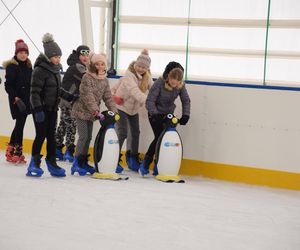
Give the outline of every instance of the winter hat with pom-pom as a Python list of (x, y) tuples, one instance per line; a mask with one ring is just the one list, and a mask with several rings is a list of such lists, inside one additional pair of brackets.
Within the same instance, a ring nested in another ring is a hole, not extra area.
[(27, 44), (21, 39), (20, 39), (16, 41), (15, 44), (15, 55), (17, 55), (17, 53), (23, 51), (27, 52), (27, 54), (29, 54), (29, 50)]
[(136, 62), (137, 65), (145, 67), (149, 69), (151, 64), (151, 60), (149, 56), (149, 53), (147, 49), (143, 49), (137, 59)]
[(61, 56), (62, 54), (62, 52), (60, 48), (54, 40), (53, 37), (53, 35), (49, 33), (47, 33), (43, 36), (42, 43), (43, 41), (44, 52), (47, 57), (50, 58), (54, 56)]

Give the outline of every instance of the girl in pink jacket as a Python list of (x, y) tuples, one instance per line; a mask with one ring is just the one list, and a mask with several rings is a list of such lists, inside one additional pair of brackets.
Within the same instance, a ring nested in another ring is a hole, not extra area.
[[(150, 71), (151, 60), (149, 56), (148, 52), (145, 48), (138, 57), (137, 60), (132, 62), (129, 66), (124, 77), (123, 76), (112, 90), (113, 97), (117, 105), (118, 112), (121, 118), (116, 125), (116, 129), (119, 139), (120, 151), (125, 140), (127, 137), (127, 142), (126, 161), (129, 168), (130, 169), (137, 172), (140, 164), (138, 151), (140, 130), (139, 125), (139, 109), (144, 106), (148, 92), (153, 83)], [(121, 172), (123, 169), (119, 164), (117, 168), (117, 172)], [(121, 153), (120, 158), (121, 160)]]

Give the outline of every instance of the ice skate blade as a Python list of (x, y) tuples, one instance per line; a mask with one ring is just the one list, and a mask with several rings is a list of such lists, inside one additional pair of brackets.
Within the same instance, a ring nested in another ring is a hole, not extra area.
[(33, 173), (29, 171), (26, 173), (26, 176), (31, 177), (40, 177), (43, 175), (41, 174)]
[(155, 178), (160, 181), (168, 183), (174, 183), (172, 182), (179, 183), (185, 183), (185, 181), (178, 176), (174, 176), (162, 175), (157, 175)]

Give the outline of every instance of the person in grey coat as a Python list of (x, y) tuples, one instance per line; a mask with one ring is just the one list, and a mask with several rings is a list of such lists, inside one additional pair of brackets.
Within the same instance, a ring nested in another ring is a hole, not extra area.
[(166, 115), (170, 113), (174, 113), (176, 106), (174, 102), (179, 95), (182, 105), (182, 116), (179, 120), (180, 125), (186, 125), (189, 120), (190, 116), (190, 112), (191, 102), (183, 80), (183, 75), (184, 69), (179, 63), (175, 62), (170, 62), (166, 67), (162, 77), (158, 78), (154, 83), (149, 92), (148, 96), (146, 100), (146, 108), (148, 111), (148, 116), (150, 124), (154, 134), (154, 138), (150, 145), (140, 166), (139, 173), (143, 176), (149, 173), (149, 166), (153, 160), (154, 155), (157, 141), (164, 129), (163, 119)]

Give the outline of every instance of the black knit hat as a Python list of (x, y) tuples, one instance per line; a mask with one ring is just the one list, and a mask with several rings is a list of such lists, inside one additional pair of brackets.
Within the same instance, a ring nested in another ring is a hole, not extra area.
[(80, 55), (88, 55), (90, 51), (90, 48), (88, 46), (84, 45), (79, 45), (81, 46), (78, 46), (76, 50), (76, 54), (79, 56)]
[(181, 69), (184, 73), (184, 69), (180, 63), (173, 61), (172, 61), (168, 63), (163, 73), (163, 78), (166, 79), (167, 79), (168, 75), (172, 69), (177, 68)]

